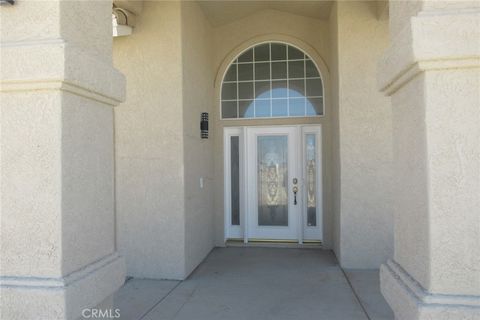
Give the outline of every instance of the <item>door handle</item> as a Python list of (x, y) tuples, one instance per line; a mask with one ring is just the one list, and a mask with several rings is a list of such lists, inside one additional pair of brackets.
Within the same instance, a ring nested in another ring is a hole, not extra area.
[(293, 185), (294, 201), (294, 205), (297, 205), (297, 199), (298, 185), (297, 187), (298, 180), (297, 178), (293, 178)]
[(298, 187), (294, 186), (293, 188), (294, 198), (294, 205), (297, 205), (297, 197)]

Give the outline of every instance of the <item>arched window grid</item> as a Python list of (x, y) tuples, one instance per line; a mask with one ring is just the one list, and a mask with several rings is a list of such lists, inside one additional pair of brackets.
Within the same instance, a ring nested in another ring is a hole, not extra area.
[[(321, 74), (315, 61), (301, 49), (288, 43), (273, 41), (259, 43), (242, 51), (230, 64), (223, 76), (220, 97), (220, 104), (222, 119), (251, 119), (274, 118), (307, 117), (318, 117), (324, 115), (324, 86)], [(283, 73), (277, 71), (282, 69), (280, 64), (284, 64), (284, 77), (280, 77)], [(285, 55), (283, 60), (281, 51), (281, 47), (285, 47)], [(264, 71), (267, 64), (268, 72)], [(274, 46), (276, 52), (271, 52)], [(265, 45), (269, 45), (266, 51)], [(251, 73), (251, 77), (247, 74)]]

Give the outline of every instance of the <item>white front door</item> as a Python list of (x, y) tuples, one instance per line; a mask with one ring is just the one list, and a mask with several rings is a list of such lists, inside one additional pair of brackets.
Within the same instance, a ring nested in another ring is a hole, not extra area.
[(226, 238), (243, 238), (245, 242), (259, 240), (281, 240), (302, 242), (306, 240), (322, 240), (322, 229), (321, 154), (321, 135), (320, 126), (275, 126), (273, 127), (249, 127), (225, 129), (225, 158), (226, 186), (225, 190), (226, 228)]
[(298, 189), (298, 180), (300, 176), (298, 169), (298, 163), (296, 159), (298, 143), (298, 134), (295, 127), (275, 127), (271, 128), (246, 128), (247, 150), (247, 185), (249, 189), (247, 196), (247, 207), (248, 239), (279, 239), (290, 240), (298, 238), (298, 218), (300, 214), (300, 207), (298, 203), (298, 195), (293, 194), (294, 187)]

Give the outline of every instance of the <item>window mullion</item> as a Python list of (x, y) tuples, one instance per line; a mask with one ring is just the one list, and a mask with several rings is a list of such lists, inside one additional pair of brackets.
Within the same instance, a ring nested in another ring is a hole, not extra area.
[[(222, 119), (237, 118), (270, 118), (323, 116), (325, 112), (325, 106), (322, 77), (315, 63), (303, 50), (281, 42), (265, 42), (245, 50), (233, 61), (224, 77), (229, 80), (223, 81), (220, 90), (220, 106)], [(273, 91), (274, 80), (280, 94), (274, 96)], [(239, 71), (248, 72), (246, 77), (240, 77)], [(240, 97), (240, 89), (249, 96)], [(314, 107), (313, 114), (309, 111), (309, 106)], [(299, 110), (303, 101), (303, 113)], [(280, 79), (273, 79), (275, 66), (275, 75)], [(240, 105), (245, 110), (241, 115)], [(236, 70), (235, 78), (230, 74)], [(236, 97), (233, 96), (233, 90), (236, 90)], [(273, 60), (274, 53), (278, 60)], [(303, 73), (299, 72), (303, 66)], [(307, 72), (307, 65), (310, 71)], [(252, 69), (248, 68), (249, 64)]]

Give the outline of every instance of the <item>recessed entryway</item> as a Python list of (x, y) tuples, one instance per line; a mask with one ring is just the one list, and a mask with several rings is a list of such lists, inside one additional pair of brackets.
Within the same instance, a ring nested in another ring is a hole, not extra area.
[(225, 190), (225, 239), (243, 239), (244, 242), (265, 240), (295, 242), (314, 241), (318, 242), (322, 240), (322, 204), (321, 125), (299, 125), (297, 126), (268, 126), (234, 127), (224, 128)]
[(129, 281), (115, 295), (114, 306), (120, 310), (121, 319), (136, 320), (156, 320), (160, 319), (195, 320), (285, 319), (294, 320), (320, 319), (331, 320), (392, 320), (394, 315), (379, 292), (378, 270), (361, 270), (342, 272), (333, 253), (329, 250), (309, 249), (247, 248), (215, 248), (207, 258), (193, 273), (189, 278), (182, 282), (163, 280), (133, 279)]

